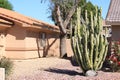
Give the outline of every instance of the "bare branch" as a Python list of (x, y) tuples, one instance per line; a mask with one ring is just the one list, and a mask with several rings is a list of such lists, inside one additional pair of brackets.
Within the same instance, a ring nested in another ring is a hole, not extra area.
[(66, 29), (63, 24), (63, 21), (60, 14), (60, 8), (57, 4), (55, 7), (56, 7), (56, 10), (55, 10), (57, 18), (57, 22), (59, 25), (60, 31), (64, 34), (66, 34)]
[(69, 12), (67, 17), (64, 22), (64, 27), (66, 28), (69, 23), (71, 18), (75, 12), (76, 8), (76, 6), (73, 6)]
[(75, 0), (75, 2), (68, 14), (68, 15), (65, 20), (64, 23), (64, 27), (66, 28), (67, 27), (69, 23), (71, 18), (75, 12), (76, 8), (77, 8), (78, 4), (81, 0)]

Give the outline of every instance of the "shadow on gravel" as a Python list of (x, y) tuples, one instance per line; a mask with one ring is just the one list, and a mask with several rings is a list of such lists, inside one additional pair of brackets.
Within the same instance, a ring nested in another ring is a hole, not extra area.
[(109, 65), (107, 61), (104, 61), (103, 65), (101, 69), (103, 72), (113, 72), (111, 68), (110, 67), (110, 63)]
[(66, 74), (72, 76), (78, 75), (83, 76), (84, 76), (83, 73), (79, 73), (76, 71), (63, 69), (51, 68), (53, 69), (47, 69), (43, 71), (46, 71), (55, 73), (62, 74)]
[(74, 66), (79, 66), (75, 59), (72, 57), (67, 57), (62, 59), (70, 60), (71, 64)]

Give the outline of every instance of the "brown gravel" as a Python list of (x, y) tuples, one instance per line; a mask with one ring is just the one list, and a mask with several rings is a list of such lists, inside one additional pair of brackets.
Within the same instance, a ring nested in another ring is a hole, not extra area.
[(38, 59), (22, 60), (15, 60), (14, 62), (14, 66), (13, 75), (12, 73), (8, 80), (120, 80), (120, 73), (115, 72), (117, 73), (108, 72), (98, 71), (98, 75), (94, 77), (87, 77), (83, 76), (82, 72), (78, 66), (74, 66), (72, 65), (70, 60), (65, 59), (53, 58), (40, 58)]

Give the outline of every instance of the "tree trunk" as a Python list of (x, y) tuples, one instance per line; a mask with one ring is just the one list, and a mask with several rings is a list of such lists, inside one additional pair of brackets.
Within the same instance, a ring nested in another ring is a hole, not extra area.
[(60, 38), (60, 57), (64, 58), (67, 57), (66, 44), (66, 35), (61, 35)]
[(66, 30), (68, 25), (70, 22), (70, 20), (76, 9), (77, 5), (76, 3), (73, 7), (72, 5), (72, 7), (70, 11), (69, 11), (67, 16), (65, 20), (63, 20), (63, 18), (61, 16), (60, 6), (56, 4), (55, 6), (55, 10), (56, 16), (55, 21), (57, 22), (57, 26), (59, 26), (61, 34), (60, 39), (60, 57), (65, 58), (63, 57), (67, 57), (66, 44), (66, 40), (67, 30)]

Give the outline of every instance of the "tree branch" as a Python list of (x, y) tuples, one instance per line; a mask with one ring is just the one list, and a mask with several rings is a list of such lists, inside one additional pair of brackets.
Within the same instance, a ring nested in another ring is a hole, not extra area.
[(71, 18), (75, 12), (76, 8), (76, 5), (72, 7), (68, 14), (68, 15), (65, 20), (64, 23), (63, 22), (65, 29), (69, 23)]
[(68, 15), (65, 20), (64, 23), (64, 27), (66, 28), (67, 27), (69, 23), (71, 18), (75, 12), (78, 5), (78, 3), (82, 0), (75, 0), (75, 2), (68, 14)]
[(63, 33), (61, 34), (66, 34), (66, 29), (63, 24), (63, 19), (61, 18), (60, 11), (60, 7), (57, 5), (55, 6), (56, 10), (55, 10), (57, 18), (57, 22), (59, 25), (60, 31)]

